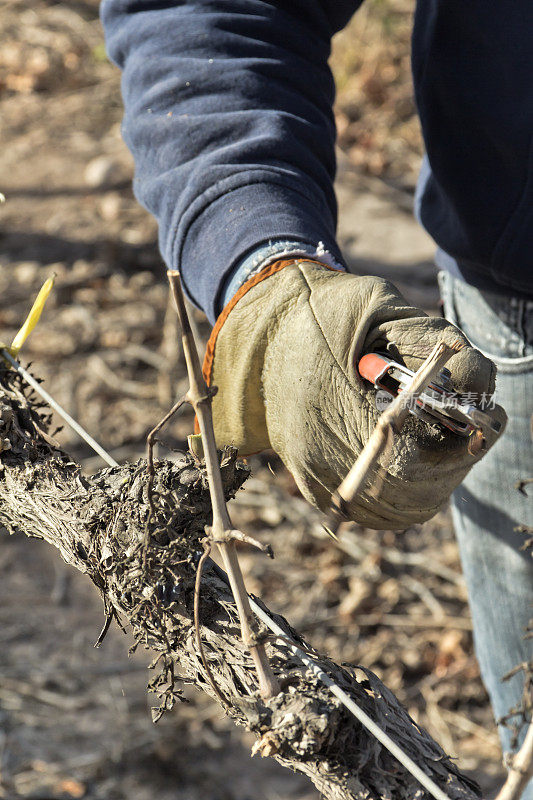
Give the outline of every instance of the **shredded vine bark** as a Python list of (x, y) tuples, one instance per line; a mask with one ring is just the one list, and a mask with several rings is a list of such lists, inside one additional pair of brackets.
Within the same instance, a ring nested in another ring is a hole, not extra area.
[[(50, 415), (12, 372), (0, 366), (0, 521), (11, 534), (17, 532), (44, 539), (57, 548), (65, 561), (87, 575), (100, 590), (106, 614), (133, 633), (133, 649), (140, 645), (154, 651), (154, 674), (149, 686), (160, 698), (160, 707), (154, 710), (154, 721), (181, 699), (181, 686), (187, 682), (214, 696), (195, 644), (193, 613), (195, 575), (205, 528), (210, 522), (210, 504), (204, 468), (185, 452), (174, 461), (157, 461), (154, 482), (155, 512), (150, 521), (150, 544), (145, 570), (142, 563), (142, 546), (149, 514), (147, 469), (145, 460), (85, 476), (49, 435)], [(286, 641), (274, 639), (258, 624), (258, 633), (265, 638), (269, 658), (283, 691), (266, 702), (259, 697), (253, 662), (241, 643), (238, 617), (229, 588), (207, 562), (204, 570), (200, 608), (202, 642), (211, 671), (228, 703), (224, 710), (238, 724), (255, 733), (257, 740), (254, 750), (308, 776), (327, 800), (424, 798), (426, 794), (409, 773), (363, 728), (299, 660), (290, 654)], [(415, 724), (396, 698), (369, 669), (341, 666), (315, 653), (323, 669), (360, 705), (453, 800), (469, 800), (480, 795), (475, 783), (463, 775), (430, 736)], [(249, 471), (230, 448), (220, 454), (225, 493), (229, 499), (243, 485)], [(281, 616), (271, 615), (300, 646), (311, 649)]]

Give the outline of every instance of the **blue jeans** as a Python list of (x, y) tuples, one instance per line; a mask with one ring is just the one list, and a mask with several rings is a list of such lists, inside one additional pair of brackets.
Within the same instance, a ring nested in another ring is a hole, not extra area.
[[(496, 719), (501, 717), (520, 701), (524, 683), (522, 672), (503, 684), (501, 677), (518, 664), (533, 658), (533, 640), (523, 640), (524, 629), (533, 615), (533, 556), (520, 550), (526, 537), (515, 529), (520, 525), (533, 525), (533, 486), (529, 486), (529, 498), (518, 492), (514, 485), (521, 479), (533, 477), (532, 415), (533, 411), (533, 302), (480, 291), (444, 272), (438, 277), (446, 317), (464, 332), (472, 344), (493, 360), (498, 368), (495, 399), (505, 409), (509, 418), (505, 433), (485, 458), (474, 467), (452, 498), (452, 514), (468, 591), (474, 629), (475, 646), (483, 680), (488, 691)], [(511, 732), (501, 725), (499, 731), (504, 752), (510, 749)], [(530, 781), (522, 800), (533, 800), (533, 781)]]

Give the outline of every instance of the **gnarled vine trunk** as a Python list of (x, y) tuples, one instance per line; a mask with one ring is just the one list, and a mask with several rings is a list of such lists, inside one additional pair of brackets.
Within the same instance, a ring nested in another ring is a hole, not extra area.
[[(204, 470), (188, 453), (173, 462), (158, 461), (154, 488), (156, 513), (150, 522), (151, 541), (145, 571), (142, 565), (142, 544), (149, 517), (146, 463), (141, 461), (86, 476), (47, 434), (49, 415), (21, 383), (16, 374), (0, 366), (0, 522), (10, 533), (19, 532), (44, 539), (57, 548), (66, 562), (87, 575), (100, 590), (106, 613), (132, 629), (135, 647), (142, 645), (153, 650), (155, 675), (149, 683), (161, 700), (160, 714), (180, 699), (180, 679), (214, 696), (195, 643), (193, 613), (194, 582), (204, 529), (210, 520), (210, 503)], [(269, 658), (284, 690), (268, 702), (260, 699), (252, 660), (241, 644), (238, 618), (229, 588), (208, 562), (202, 579), (201, 632), (206, 657), (220, 689), (226, 699), (225, 712), (257, 736), (257, 750), (308, 776), (325, 797), (331, 800), (361, 800), (365, 798), (421, 798), (427, 795), (414, 778), (392, 757), (289, 650), (285, 641), (267, 636)], [(470, 800), (478, 795), (477, 788), (457, 768), (434, 741), (412, 721), (400, 703), (372, 672), (363, 668), (340, 667), (325, 656), (317, 656), (322, 668), (372, 717), (451, 798)], [(221, 456), (223, 480), (229, 498), (247, 478), (247, 468), (227, 449)], [(277, 622), (300, 646), (308, 647), (283, 618), (272, 614)]]

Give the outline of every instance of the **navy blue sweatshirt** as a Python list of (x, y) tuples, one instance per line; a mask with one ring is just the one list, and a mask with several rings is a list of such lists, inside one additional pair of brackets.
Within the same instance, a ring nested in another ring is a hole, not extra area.
[[(227, 276), (246, 255), (271, 240), (288, 239), (316, 246), (320, 241), (338, 262), (342, 260), (335, 237), (336, 222), (333, 100), (334, 86), (328, 63), (332, 35), (344, 26), (362, 2), (351, 0), (102, 0), (102, 16), (109, 55), (123, 70), (124, 121), (123, 135), (135, 158), (135, 195), (158, 219), (161, 252), (168, 267), (180, 269), (187, 294), (214, 320), (220, 309), (220, 293)], [(412, 59), (415, 94), (427, 153), (417, 192), (417, 216), (438, 245), (438, 262), (474, 285), (500, 292), (533, 297), (533, 0), (418, 0), (415, 12)]]

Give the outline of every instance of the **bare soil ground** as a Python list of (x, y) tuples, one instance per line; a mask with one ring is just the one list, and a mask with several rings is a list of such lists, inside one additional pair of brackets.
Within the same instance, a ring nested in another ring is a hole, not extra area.
[[(186, 385), (173, 314), (167, 313), (167, 294), (154, 221), (136, 204), (131, 191), (132, 161), (120, 137), (121, 104), (118, 73), (106, 60), (95, 0), (9, 0), (0, 11), (4, 41), (0, 54), (0, 111), (4, 141), (0, 156), (0, 189), (7, 198), (0, 212), (0, 339), (10, 341), (43, 280), (55, 271), (58, 282), (43, 319), (23, 352), (50, 392), (120, 461), (141, 455), (146, 434)], [(190, 700), (153, 726), (146, 691), (148, 655), (127, 656), (128, 640), (114, 628), (98, 651), (92, 647), (102, 623), (102, 610), (90, 584), (68, 570), (43, 543), (0, 535), (0, 798), (131, 800), (182, 798), (186, 800), (310, 800), (317, 795), (305, 781), (264, 760), (250, 759), (250, 741), (231, 726), (209, 700), (191, 691)], [(492, 717), (473, 652), (470, 618), (449, 516), (445, 512), (422, 528), (378, 533), (351, 526), (337, 546), (322, 533), (321, 518), (298, 495), (292, 480), (273, 455), (252, 460), (253, 476), (232, 504), (235, 523), (272, 544), (277, 558), (271, 563), (243, 547), (241, 553), (250, 589), (283, 615), (316, 646), (340, 661), (363, 664), (376, 671), (431, 734), (490, 790), (501, 777), (499, 746)], [(436, 311), (437, 297), (431, 243), (411, 219), (411, 193), (421, 148), (411, 94), (408, 59), (411, 4), (381, 0), (364, 9), (336, 44), (332, 61), (339, 85), (338, 114), (341, 147), (338, 192), (341, 205), (340, 238), (353, 270), (393, 277), (411, 300)], [(102, 465), (69, 429), (58, 434), (63, 445), (91, 471)], [(192, 417), (186, 412), (166, 431), (166, 454), (184, 448)], [(201, 336), (206, 339), (209, 327), (197, 313)]]

